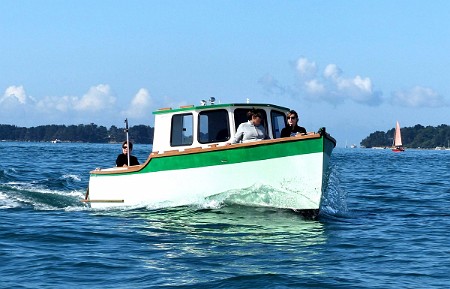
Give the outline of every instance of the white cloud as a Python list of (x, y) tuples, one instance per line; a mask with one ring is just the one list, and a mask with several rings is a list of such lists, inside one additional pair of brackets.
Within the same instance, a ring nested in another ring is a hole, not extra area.
[(322, 101), (331, 103), (335, 105), (342, 103), (349, 100), (362, 104), (371, 105), (377, 105), (381, 103), (381, 92), (374, 90), (372, 82), (370, 78), (357, 75), (354, 77), (345, 77), (343, 71), (335, 64), (328, 64), (320, 75), (318, 72), (319, 70), (315, 62), (311, 61), (304, 57), (300, 57), (295, 63), (295, 69), (298, 79), (298, 85), (290, 87), (282, 85), (272, 77), (266, 77), (258, 82), (262, 84), (266, 91), (272, 94), (289, 94), (293, 97), (301, 96), (305, 99), (312, 101)]
[(372, 105), (381, 103), (380, 93), (374, 92), (372, 87), (372, 83), (369, 77), (363, 78), (358, 75), (353, 78), (344, 78), (334, 75), (333, 76), (333, 81), (336, 87), (338, 92), (342, 97), (346, 97), (356, 102), (361, 103), (368, 104)]
[(9, 86), (5, 91), (4, 95), (0, 98), (0, 105), (12, 105), (16, 104), (23, 105), (27, 104), (29, 100), (32, 98), (27, 97), (25, 90), (22, 86)]
[(316, 63), (308, 60), (307, 58), (301, 57), (296, 62), (296, 69), (299, 75), (304, 78), (307, 79), (314, 78), (317, 73), (317, 68)]
[(313, 80), (306, 81), (304, 82), (305, 88), (307, 93), (313, 95), (321, 95), (325, 93), (326, 91), (325, 85), (316, 79), (311, 79)]
[(42, 111), (54, 111), (54, 110), (62, 112), (66, 112), (70, 110), (72, 106), (73, 101), (70, 99), (73, 97), (65, 96), (61, 97), (51, 96), (47, 96), (41, 100), (37, 102), (36, 106), (37, 110)]
[(116, 98), (112, 94), (109, 85), (99, 84), (99, 85), (91, 87), (86, 94), (81, 97), (75, 96), (45, 96), (42, 100), (36, 101), (35, 109), (39, 112), (47, 114), (70, 113), (72, 116), (77, 114), (81, 116), (84, 112), (89, 113), (101, 111), (105, 113), (108, 111), (114, 110), (114, 106), (116, 102)]
[(326, 79), (330, 79), (336, 81), (341, 77), (342, 71), (337, 65), (333, 64), (329, 64), (325, 67), (323, 75)]
[[(101, 125), (107, 123), (109, 124), (117, 122), (117, 116), (121, 115), (121, 111), (118, 107), (117, 101), (109, 85), (103, 84), (99, 84), (88, 89), (88, 90), (83, 96), (45, 96), (39, 100), (26, 95), (25, 90), (22, 86), (11, 86), (6, 89), (4, 95), (0, 97), (0, 123), (6, 122), (18, 125), (33, 126), (43, 124), (62, 124), (85, 123), (93, 122)], [(147, 89), (141, 88), (131, 101), (126, 112), (122, 111), (139, 122), (143, 117), (147, 123), (150, 114), (149, 112), (152, 101)]]
[[(364, 78), (358, 75), (352, 78), (347, 78), (343, 76), (343, 71), (335, 64), (328, 64), (325, 68), (323, 74), (324, 77), (323, 82), (325, 87), (328, 87), (328, 91), (321, 93), (325, 96), (323, 100), (330, 100), (335, 101), (336, 99), (343, 100), (348, 99), (362, 104), (373, 105), (377, 105), (381, 103), (381, 92), (374, 91), (371, 79), (367, 77)], [(335, 94), (335, 98), (331, 99), (325, 95), (329, 93)], [(319, 78), (317, 81), (321, 81)]]
[(446, 102), (442, 95), (440, 95), (436, 92), (433, 89), (419, 86), (416, 86), (408, 90), (397, 91), (392, 94), (391, 103), (395, 105), (401, 106), (414, 107), (437, 107), (448, 106), (450, 103)]
[(330, 63), (321, 71), (315, 61), (311, 61), (303, 56), (295, 61), (293, 65), (297, 78), (297, 83), (290, 85), (285, 85), (269, 74), (261, 78), (258, 82), (269, 95), (278, 97), (283, 96), (289, 96), (295, 99), (301, 98), (312, 102), (326, 102), (334, 105), (338, 105), (349, 101), (370, 106), (375, 106), (380, 104), (384, 101), (390, 101), (394, 105), (409, 107), (441, 107), (450, 106), (450, 102), (437, 92), (430, 88), (417, 86), (407, 90), (397, 91), (392, 94), (390, 99), (382, 97), (382, 92), (375, 89), (373, 82), (371, 78), (359, 75), (351, 76), (346, 76), (343, 70), (336, 64)]
[(111, 93), (111, 89), (108, 85), (100, 84), (89, 89), (88, 92), (81, 97), (75, 96), (46, 96), (41, 100), (36, 102), (36, 107), (40, 112), (47, 111), (68, 112), (73, 111), (84, 112), (84, 111), (88, 112), (105, 111), (114, 107), (116, 99)]
[(88, 92), (79, 99), (77, 98), (72, 98), (73, 104), (74, 109), (80, 111), (98, 111), (103, 110), (106, 108), (114, 106), (116, 99), (111, 93), (110, 85), (100, 84), (90, 88)]
[(123, 111), (122, 114), (123, 115), (127, 117), (138, 118), (145, 117), (150, 115), (149, 110), (152, 104), (152, 100), (149, 93), (147, 89), (141, 88), (137, 93), (132, 100), (130, 105), (127, 110)]

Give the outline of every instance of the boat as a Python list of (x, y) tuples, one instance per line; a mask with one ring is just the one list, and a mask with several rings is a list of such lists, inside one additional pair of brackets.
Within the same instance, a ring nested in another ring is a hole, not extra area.
[(55, 139), (50, 142), (52, 143), (61, 143), (61, 140), (57, 139)]
[[(263, 206), (290, 209), (315, 216), (319, 213), (323, 193), (327, 186), (329, 161), (332, 151), (336, 145), (336, 140), (322, 128), (315, 132), (283, 138), (280, 137), (281, 131), (287, 124), (286, 117), (289, 108), (270, 104), (246, 103), (214, 104), (203, 101), (201, 105), (182, 106), (178, 108), (163, 108), (153, 112), (155, 120), (153, 146), (148, 158), (143, 164), (129, 167), (98, 168), (90, 172), (89, 185), (83, 201), (93, 208), (105, 208), (121, 206), (149, 207), (190, 205), (202, 200), (212, 200), (225, 196), (233, 196), (263, 189), (271, 195), (264, 198)], [(230, 144), (239, 124), (248, 120), (246, 114), (250, 109), (258, 109), (262, 114), (262, 123), (271, 139), (242, 143)]]
[(395, 152), (402, 152), (405, 150), (402, 144), (401, 132), (399, 123), (397, 120), (395, 131), (393, 144), (392, 151)]

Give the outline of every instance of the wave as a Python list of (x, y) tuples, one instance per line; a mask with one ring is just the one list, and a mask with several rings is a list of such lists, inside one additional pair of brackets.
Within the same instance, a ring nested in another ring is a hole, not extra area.
[(32, 208), (38, 210), (81, 210), (87, 207), (79, 201), (84, 197), (84, 192), (80, 190), (62, 191), (49, 189), (35, 183), (17, 182), (11, 182), (0, 185), (0, 209), (21, 208)]
[(341, 217), (345, 218), (348, 217), (349, 213), (347, 205), (347, 192), (343, 188), (341, 184), (340, 178), (339, 171), (335, 164), (329, 167), (328, 176), (328, 185), (322, 197), (321, 204), (321, 215), (327, 217)]
[(80, 189), (83, 185), (81, 175), (70, 173), (55, 173), (50, 171), (40, 170), (31, 170), (23, 168), (8, 167), (0, 170), (0, 209), (17, 208), (31, 208), (39, 210), (58, 210), (62, 209), (69, 210), (79, 210), (87, 207), (79, 201), (84, 197), (84, 189)]
[(12, 199), (11, 199), (5, 194), (1, 192), (0, 193), (0, 209), (4, 209), (15, 208), (20, 207), (20, 203)]
[(14, 180), (14, 176), (17, 172), (18, 171), (14, 168), (8, 168), (0, 170), (0, 181), (2, 182), (6, 182), (12, 180)]
[(218, 205), (238, 205), (256, 207), (272, 207), (275, 205), (276, 207), (289, 208), (292, 200), (297, 198), (297, 192), (287, 192), (284, 190), (280, 190), (276, 188), (259, 184), (256, 184), (250, 187), (242, 189), (224, 192), (206, 199), (204, 204), (208, 204), (208, 205), (216, 203)]

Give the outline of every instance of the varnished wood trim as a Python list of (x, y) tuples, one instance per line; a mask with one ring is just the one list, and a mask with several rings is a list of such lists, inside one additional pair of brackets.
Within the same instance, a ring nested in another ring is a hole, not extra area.
[(106, 168), (104, 170), (100, 169), (97, 169), (90, 172), (92, 174), (114, 174), (121, 173), (134, 172), (138, 171), (144, 167), (146, 163), (148, 163), (149, 160), (148, 160), (144, 163), (145, 164), (126, 167)]
[(81, 202), (86, 203), (124, 203), (124, 200), (105, 200), (107, 199), (103, 200), (99, 199), (100, 200), (90, 200), (82, 199)]
[(189, 152), (189, 153), (202, 151), (205, 150), (201, 147), (195, 147), (193, 148), (188, 148), (183, 151), (185, 152)]
[(170, 155), (176, 155), (180, 153), (180, 150), (167, 150), (169, 151), (159, 152), (157, 156), (156, 154), (155, 157), (158, 157)]

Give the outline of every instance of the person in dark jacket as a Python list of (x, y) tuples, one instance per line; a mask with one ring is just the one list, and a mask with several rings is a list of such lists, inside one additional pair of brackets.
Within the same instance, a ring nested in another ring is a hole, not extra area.
[(128, 142), (129, 146), (129, 149), (127, 146), (127, 141), (124, 141), (122, 145), (122, 153), (118, 155), (117, 159), (116, 160), (116, 166), (119, 167), (128, 166), (128, 158), (127, 154), (130, 153), (130, 166), (139, 165), (138, 159), (135, 156), (131, 155), (132, 150), (133, 148), (133, 144), (130, 142)]
[(287, 114), (287, 118), (288, 126), (282, 129), (281, 133), (281, 137), (285, 137), (294, 136), (299, 133), (301, 134), (305, 134), (307, 133), (305, 128), (300, 126), (298, 126), (298, 115), (295, 110), (290, 110)]

